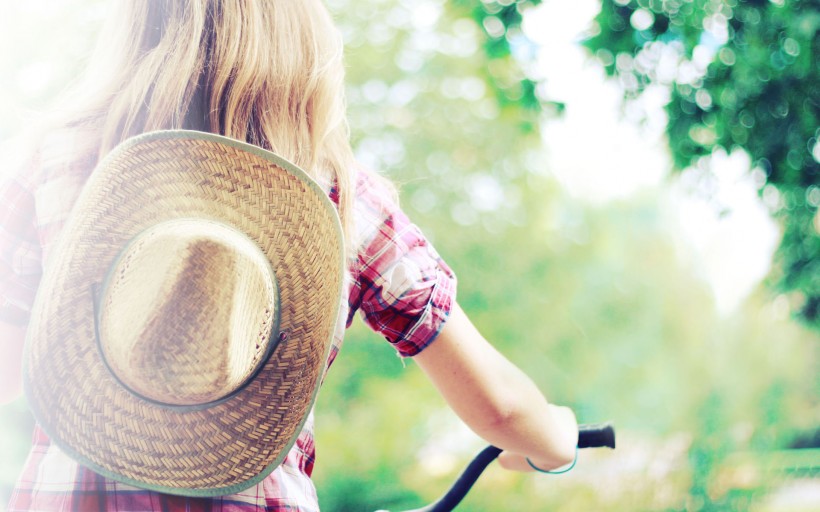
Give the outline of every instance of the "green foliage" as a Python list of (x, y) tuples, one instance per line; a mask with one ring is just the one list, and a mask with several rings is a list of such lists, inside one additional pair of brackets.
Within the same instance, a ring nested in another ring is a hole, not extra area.
[[(598, 209), (571, 202), (547, 177), (539, 141), (520, 120), (536, 112), (525, 102), (504, 100), (504, 87), (490, 73), (499, 57), (518, 68), (512, 52), (525, 2), (470, 2), (448, 1), (435, 27), (404, 25), (382, 28), (380, 23), (396, 11), (411, 19), (409, 2), (374, 2), (365, 16), (341, 9), (348, 41), (351, 125), (358, 150), (400, 183), (403, 205), (459, 274), (459, 301), (488, 339), (524, 369), (553, 399), (575, 406), (583, 422), (614, 418), (623, 435), (619, 452), (599, 459), (616, 458), (614, 473), (623, 473), (620, 455), (640, 452), (642, 438), (655, 453), (639, 470), (620, 475), (613, 485), (625, 488), (615, 496), (599, 490), (587, 471), (595, 471), (593, 460), (579, 470), (577, 480), (564, 483), (491, 471), (468, 498), (467, 510), (673, 510), (706, 497), (717, 506), (739, 510), (766, 491), (765, 481), (746, 490), (730, 484), (716, 490), (714, 482), (726, 478), (725, 455), (747, 449), (759, 454), (784, 446), (799, 430), (811, 428), (812, 414), (802, 414), (812, 393), (812, 336), (773, 313), (770, 304), (758, 297), (739, 316), (723, 320), (715, 314), (709, 290), (681, 261), (664, 217), (661, 197), (644, 197)], [(410, 361), (405, 369), (367, 330), (355, 327), (325, 385), (318, 408), (319, 456), (316, 478), (323, 506), (331, 510), (368, 510), (372, 495), (401, 482), (420, 497), (406, 508), (435, 499), (451, 481), (460, 463), (442, 474), (429, 472), (428, 447), (451, 434), (436, 421), (444, 415), (444, 425), (458, 424)], [(650, 470), (653, 458), (663, 459), (670, 439), (681, 438), (690, 440), (682, 466), (672, 466), (659, 482)], [(464, 463), (481, 445), (467, 440), (438, 448), (447, 456)], [(339, 489), (349, 488), (351, 470), (369, 482), (338, 503)], [(503, 37), (492, 37), (483, 19), (494, 16), (503, 22)], [(485, 184), (494, 187), (503, 200), (492, 207), (479, 192)], [(487, 85), (484, 94), (473, 96), (461, 86), (477, 79)], [(411, 100), (400, 104), (390, 99), (393, 92), (414, 90)], [(418, 49), (418, 37), (429, 38), (436, 50)], [(464, 52), (453, 51), (447, 41), (455, 36)], [(364, 26), (384, 37), (366, 40)], [(406, 66), (415, 53), (419, 67)], [(771, 392), (775, 384), (788, 393)]]
[[(817, 55), (820, 51), (820, 9), (814, 0), (757, 1), (717, 0), (604, 0), (596, 22), (598, 32), (584, 43), (604, 63), (608, 74), (620, 76), (628, 97), (638, 95), (652, 83), (671, 87), (671, 99), (667, 105), (669, 143), (677, 167), (683, 169), (719, 148), (743, 148), (764, 173), (770, 188), (760, 187), (770, 198), (771, 207), (783, 222), (784, 236), (776, 258), (778, 267), (773, 279), (778, 289), (794, 293), (801, 317), (810, 325), (820, 327), (820, 222), (817, 211), (820, 204), (820, 94), (817, 87), (820, 77)], [(679, 57), (675, 74), (661, 69), (671, 47)]]
[[(377, 510), (409, 510), (422, 501), (418, 495), (401, 485), (394, 468), (387, 467), (369, 474), (357, 471), (353, 473), (344, 473), (329, 481), (323, 489), (322, 501), (329, 505), (323, 506), (323, 510), (351, 512), (353, 511), (370, 512)], [(379, 483), (374, 487), (374, 481)], [(369, 491), (363, 493), (364, 488)]]
[(451, 0), (449, 7), (452, 13), (470, 17), (482, 30), (482, 46), (486, 60), (486, 70), (483, 74), (485, 79), (495, 92), (496, 101), (503, 108), (512, 108), (523, 110), (522, 127), (526, 130), (535, 130), (537, 119), (535, 115), (540, 109), (540, 103), (535, 93), (535, 82), (521, 74), (520, 63), (516, 62), (511, 47), (517, 43), (524, 44), (521, 30), (522, 14), (526, 9), (540, 4), (541, 0), (489, 1), (478, 2), (471, 0)]

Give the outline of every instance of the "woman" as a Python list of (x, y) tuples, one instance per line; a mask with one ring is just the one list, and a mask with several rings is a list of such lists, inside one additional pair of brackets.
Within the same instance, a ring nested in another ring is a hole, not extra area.
[[(484, 340), (455, 301), (455, 276), (396, 205), (390, 184), (356, 165), (349, 143), (343, 96), (342, 41), (320, 0), (282, 0), (263, 2), (200, 0), (139, 0), (115, 3), (117, 9), (107, 23), (85, 79), (60, 101), (61, 115), (45, 125), (25, 166), (1, 184), (0, 230), (0, 338), (9, 357), (1, 358), (0, 373), (8, 379), (1, 398), (8, 400), (19, 394), (20, 356), (30, 309), (43, 268), (48, 263), (53, 245), (87, 177), (101, 156), (127, 137), (153, 130), (183, 128), (220, 134), (272, 150), (302, 168), (327, 189), (341, 216), (349, 258), (348, 300), (339, 305), (348, 325), (357, 309), (370, 327), (384, 335), (403, 357), (413, 357), (453, 409), (479, 436), (504, 449), (500, 464), (511, 470), (553, 469), (573, 461), (578, 428), (571, 410), (549, 404), (529, 379)], [(7, 510), (319, 510), (311, 476), (314, 457), (312, 420), (308, 422), (282, 465), (255, 487), (233, 495), (216, 498), (188, 498), (147, 491), (101, 477), (65, 456), (38, 427), (30, 455)], [(331, 365), (342, 343), (343, 324), (337, 331), (327, 366)]]

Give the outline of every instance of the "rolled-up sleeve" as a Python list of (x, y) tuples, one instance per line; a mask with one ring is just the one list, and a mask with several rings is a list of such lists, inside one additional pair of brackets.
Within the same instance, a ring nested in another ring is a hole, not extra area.
[(32, 305), (42, 275), (41, 250), (36, 222), (34, 197), (24, 181), (13, 177), (0, 179), (0, 320), (17, 325), (27, 325)]
[(354, 214), (359, 244), (359, 248), (353, 274), (354, 282), (351, 292), (349, 324), (356, 309), (360, 312), (366, 324), (386, 338), (403, 357), (411, 357), (419, 353), (434, 340), (447, 318), (455, 299), (457, 278), (416, 225), (411, 222), (376, 179), (364, 172), (360, 172)]

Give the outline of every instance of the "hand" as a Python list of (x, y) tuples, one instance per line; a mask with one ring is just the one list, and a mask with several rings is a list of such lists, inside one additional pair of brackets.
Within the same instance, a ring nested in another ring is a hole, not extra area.
[[(576, 418), (571, 408), (549, 404), (550, 410), (557, 434), (557, 438), (553, 452), (549, 457), (530, 456), (529, 459), (534, 465), (543, 470), (548, 471), (559, 469), (572, 463), (575, 458), (578, 440), (578, 426)], [(524, 472), (534, 472), (535, 470), (527, 460), (527, 456), (507, 451), (503, 451), (499, 456), (499, 462), (505, 469)]]
[[(536, 470), (527, 460), (525, 456), (506, 451), (504, 451), (498, 456), (498, 461), (504, 469), (521, 472), (535, 472)], [(533, 464), (540, 469), (547, 471), (558, 471), (569, 467), (574, 461), (574, 460), (566, 464), (559, 465), (542, 463), (533, 460)]]
[(498, 461), (503, 468), (511, 471), (528, 472), (533, 472), (535, 471), (528, 463), (525, 456), (504, 450), (498, 457)]

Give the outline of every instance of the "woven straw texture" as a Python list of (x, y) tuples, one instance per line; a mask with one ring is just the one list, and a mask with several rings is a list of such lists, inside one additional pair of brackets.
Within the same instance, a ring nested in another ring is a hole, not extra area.
[[(133, 139), (116, 148), (94, 171), (67, 225), (36, 300), (27, 341), (25, 386), (34, 414), (56, 443), (81, 462), (110, 477), (149, 488), (185, 495), (216, 495), (239, 490), (261, 480), (281, 462), (300, 431), (313, 402), (329, 348), (339, 307), (343, 260), (341, 232), (334, 208), (319, 188), (305, 174), (270, 153), (222, 137), (186, 132), (160, 132)], [(179, 218), (209, 219), (235, 228), (255, 241), (271, 263), (278, 286), (282, 340), (254, 379), (230, 398), (206, 407), (173, 407), (151, 403), (130, 392), (108, 371), (95, 338), (94, 295), (122, 250), (136, 235), (157, 224)]]
[(228, 226), (198, 219), (181, 219), (162, 223), (138, 235), (121, 254), (110, 271), (98, 299), (98, 341), (109, 368), (123, 384), (138, 394), (161, 403), (179, 405), (201, 405), (224, 398), (240, 388), (261, 366), (278, 338), (278, 332), (272, 335), (278, 324), (275, 278), (267, 258), (251, 239)]

